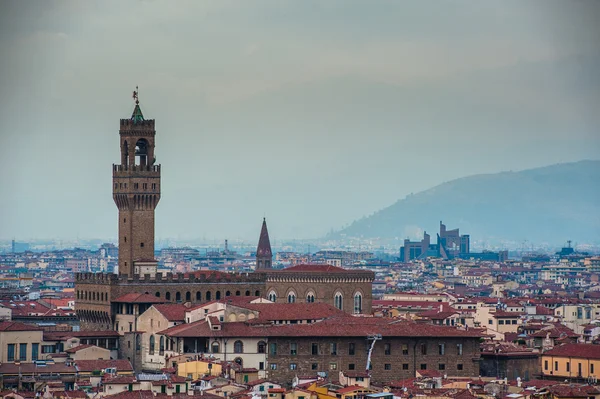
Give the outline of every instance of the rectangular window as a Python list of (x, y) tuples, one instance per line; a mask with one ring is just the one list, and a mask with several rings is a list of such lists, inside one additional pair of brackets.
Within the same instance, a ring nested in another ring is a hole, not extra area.
[(32, 346), (32, 361), (34, 361), (38, 360), (39, 354), (39, 343), (33, 343)]
[(426, 355), (427, 353), (427, 348), (426, 344), (422, 343), (421, 345), (420, 343), (420, 351), (421, 355)]
[(312, 343), (311, 350), (311, 354), (314, 355), (318, 355), (319, 353), (319, 347), (318, 343)]
[(438, 370), (439, 369), (441, 371), (445, 370), (445, 364), (439, 364)]
[(457, 370), (463, 370), (463, 364), (457, 364)]
[(19, 360), (24, 361), (28, 360), (27, 359), (27, 343), (21, 343), (19, 349)]
[(408, 370), (409, 368), (409, 364), (407, 363), (403, 363), (402, 366), (402, 370)]
[(277, 370), (277, 364), (275, 363), (270, 363), (270, 369), (273, 370)]
[(493, 320), (491, 319), (489, 319), (488, 322), (489, 325), (492, 325), (493, 324)]
[(318, 370), (318, 363), (312, 363), (311, 366), (311, 370)]
[(7, 347), (7, 361), (9, 362), (13, 362), (15, 359), (15, 344), (8, 344)]
[(548, 360), (545, 360), (544, 363), (544, 369), (547, 370), (548, 370)]
[(290, 355), (297, 355), (297, 343), (291, 343), (290, 346)]
[(439, 344), (438, 347), (439, 355), (444, 355), (445, 353), (445, 344)]
[(297, 364), (295, 363), (290, 363), (290, 370), (297, 370)]
[(330, 346), (330, 354), (333, 355), (337, 355), (337, 343), (331, 343)]
[(277, 355), (277, 343), (270, 343), (270, 355)]
[(457, 344), (457, 354), (461, 356), (463, 355), (463, 344)]
[(555, 361), (555, 371), (558, 371), (558, 361)]
[(355, 365), (354, 363), (350, 363), (349, 365), (348, 363), (348, 370), (355, 370)]
[(515, 325), (517, 324), (517, 320), (512, 320), (512, 324)]
[(348, 354), (351, 355), (355, 355), (355, 344), (353, 343), (349, 343)]
[(391, 370), (391, 364), (384, 364), (384, 370)]
[(402, 344), (402, 355), (408, 355), (408, 344)]
[(427, 368), (427, 364), (420, 364), (420, 369), (422, 370), (426, 370)]
[(388, 343), (384, 345), (384, 354), (387, 355), (391, 355), (391, 344)]
[(580, 363), (578, 363), (578, 376), (581, 376), (582, 372), (582, 364)]
[(259, 362), (259, 370), (264, 370), (264, 362)]
[(337, 363), (330, 363), (330, 370), (337, 370)]
[(594, 372), (594, 365), (592, 362), (590, 365), (590, 373), (593, 374)]
[(264, 385), (260, 385), (259, 387), (259, 391), (262, 391), (260, 392), (264, 391), (265, 388)]
[(570, 362), (567, 362), (566, 365), (566, 372), (570, 372)]

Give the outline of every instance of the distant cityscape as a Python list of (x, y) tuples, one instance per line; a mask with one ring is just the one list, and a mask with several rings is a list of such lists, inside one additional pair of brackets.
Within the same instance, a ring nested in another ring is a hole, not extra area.
[(406, 239), (395, 248), (372, 243), (346, 243), (311, 240), (272, 243), (266, 218), (258, 226), (255, 244), (223, 241), (222, 245), (180, 245), (155, 241), (155, 209), (162, 195), (161, 168), (154, 155), (155, 121), (144, 117), (135, 91), (132, 117), (120, 120), (119, 141), (121, 164), (112, 165), (112, 196), (118, 211), (118, 242), (90, 241), (65, 242), (12, 240), (1, 245), (0, 266), (0, 399), (29, 397), (133, 399), (184, 397), (254, 399), (407, 399), (473, 398), (550, 399), (600, 398), (596, 376), (600, 366), (600, 255), (568, 243), (559, 249), (523, 247), (474, 251), (471, 236), (441, 222), (434, 241), (426, 231), (418, 242)]

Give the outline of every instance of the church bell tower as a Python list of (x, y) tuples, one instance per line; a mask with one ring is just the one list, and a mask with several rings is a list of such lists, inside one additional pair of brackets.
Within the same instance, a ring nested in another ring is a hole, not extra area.
[(135, 103), (134, 111), (129, 119), (121, 119), (119, 133), (120, 139), (121, 163), (113, 166), (113, 198), (119, 212), (119, 256), (118, 265), (119, 275), (126, 275), (131, 279), (135, 273), (141, 275), (147, 274), (156, 275), (157, 262), (154, 257), (155, 209), (160, 199), (160, 165), (155, 163), (155, 120), (145, 120), (139, 104), (137, 86), (133, 96)]

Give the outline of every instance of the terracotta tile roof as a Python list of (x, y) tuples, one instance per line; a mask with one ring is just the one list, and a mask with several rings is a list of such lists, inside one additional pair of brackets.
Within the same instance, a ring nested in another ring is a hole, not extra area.
[(557, 346), (550, 350), (542, 354), (542, 356), (564, 356), (581, 358), (588, 359), (600, 359), (600, 345), (586, 344), (562, 344), (564, 345)]
[(247, 304), (242, 307), (259, 312), (258, 320), (266, 320), (270, 321), (279, 320), (318, 320), (333, 316), (348, 316), (348, 314), (328, 304), (322, 303), (258, 303), (254, 304)]
[(355, 386), (348, 386), (337, 390), (336, 393), (340, 394), (344, 394), (360, 390), (367, 391), (371, 391), (371, 389), (370, 388), (366, 388), (358, 385), (353, 385)]
[(180, 321), (185, 321), (185, 314), (189, 309), (184, 306), (185, 305), (179, 304), (156, 304), (152, 306), (168, 320), (173, 322)]
[(301, 273), (308, 272), (334, 273), (345, 273), (355, 271), (351, 269), (346, 269), (339, 267), (326, 264), (302, 264), (279, 270), (274, 270), (272, 271), (281, 273), (292, 272), (303, 272)]
[(558, 384), (549, 387), (549, 391), (556, 397), (560, 397), (577, 398), (579, 397), (586, 398), (600, 394), (600, 389), (599, 391), (597, 387), (588, 385), (572, 385)]
[(0, 331), (37, 331), (41, 330), (38, 326), (12, 321), (3, 321), (5, 322), (0, 322)]
[(78, 371), (83, 372), (91, 372), (96, 370), (100, 370), (108, 368), (116, 368), (117, 372), (122, 371), (133, 371), (131, 364), (128, 360), (121, 359), (117, 360), (80, 360), (75, 362), (75, 365)]
[(42, 371), (40, 367), (37, 367), (35, 363), (22, 363), (19, 365), (12, 363), (4, 363), (0, 365), (0, 375), (17, 375), (20, 373), (24, 375), (31, 375), (35, 374), (46, 373), (75, 374), (76, 370), (75, 367), (69, 366), (63, 363), (49, 364), (44, 367)]
[(107, 377), (103, 382), (103, 384), (128, 384), (137, 383), (137, 379), (133, 376), (117, 376), (105, 375), (105, 377)]
[(65, 350), (66, 353), (75, 353), (80, 350), (92, 347), (95, 347), (95, 345), (87, 344), (83, 345), (79, 345), (75, 347)]
[[(75, 391), (71, 390), (73, 391), (54, 391), (49, 393), (55, 398), (64, 398), (83, 399), (87, 399), (88, 397), (86, 393), (82, 391)], [(60, 384), (63, 386), (64, 388), (64, 384)]]
[(103, 396), (104, 398), (115, 399), (155, 399), (154, 394), (151, 390), (140, 390), (138, 391), (125, 391), (112, 395)]
[(163, 303), (166, 301), (150, 294), (138, 293), (129, 293), (116, 298), (110, 302), (131, 303)]
[(211, 330), (207, 322), (203, 320), (194, 323), (177, 325), (159, 333), (169, 336), (184, 337), (212, 336), (225, 337), (270, 337), (337, 336), (362, 337), (377, 333), (387, 337), (411, 337), (416, 336), (439, 337), (482, 337), (481, 331), (475, 329), (463, 330), (452, 327), (441, 326), (405, 321), (398, 321), (381, 318), (363, 318), (343, 316), (344, 317), (333, 317), (313, 324), (254, 325), (244, 322), (233, 322), (223, 323), (220, 330)]

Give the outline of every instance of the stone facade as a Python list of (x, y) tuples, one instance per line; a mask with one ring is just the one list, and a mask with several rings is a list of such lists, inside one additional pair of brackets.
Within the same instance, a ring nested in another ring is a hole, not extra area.
[[(376, 342), (372, 354), (372, 382), (384, 384), (391, 381), (414, 378), (416, 371), (424, 369), (438, 371), (449, 376), (465, 377), (479, 375), (479, 361), (480, 351), (478, 338), (468, 337), (421, 338), (417, 337), (386, 337)], [(268, 342), (269, 346), (267, 377), (276, 381), (290, 381), (297, 375), (309, 376), (325, 372), (329, 378), (335, 379), (341, 371), (362, 372), (366, 370), (368, 352), (371, 342), (364, 337), (341, 337), (337, 338), (325, 337), (270, 337)], [(440, 352), (440, 345), (444, 345), (443, 356)], [(273, 344), (276, 344), (276, 354), (273, 353)], [(457, 345), (463, 345), (460, 352)], [(426, 349), (423, 355), (422, 344)], [(296, 345), (294, 353), (292, 344)], [(354, 345), (353, 352), (350, 345)]]
[[(302, 265), (278, 271), (264, 272), (266, 284), (266, 297), (278, 303), (290, 302), (292, 300), (299, 303), (306, 302), (326, 303), (336, 307), (348, 313), (371, 314), (372, 306), (372, 283), (374, 279), (374, 273), (366, 270), (348, 270), (326, 265)], [(360, 311), (355, 310), (356, 295), (360, 295)], [(336, 300), (336, 296), (341, 299)]]
[(169, 303), (181, 303), (190, 302), (196, 304), (204, 303), (229, 296), (263, 296), (265, 284), (263, 276), (255, 274), (243, 274), (211, 273), (194, 275), (174, 274), (168, 273), (164, 276), (159, 272), (152, 279), (149, 274), (142, 277), (136, 275), (131, 279), (113, 274), (77, 273), (76, 278), (76, 310), (82, 330), (111, 330), (115, 328), (114, 324), (116, 311), (111, 303), (114, 299), (129, 293), (146, 293), (162, 299)]

